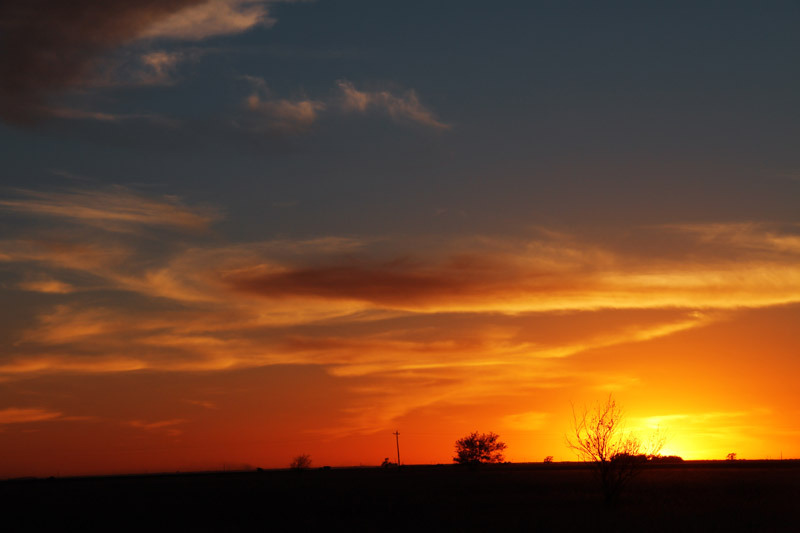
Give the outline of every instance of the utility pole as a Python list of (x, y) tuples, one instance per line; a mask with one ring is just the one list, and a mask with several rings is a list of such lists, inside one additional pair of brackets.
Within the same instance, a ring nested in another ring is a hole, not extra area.
[(396, 436), (397, 456), (397, 462), (398, 468), (400, 465), (400, 461), (399, 442), (399, 433), (397, 430), (392, 434)]

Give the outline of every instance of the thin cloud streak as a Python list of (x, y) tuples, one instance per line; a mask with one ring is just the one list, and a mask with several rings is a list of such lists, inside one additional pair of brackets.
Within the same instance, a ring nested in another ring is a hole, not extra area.
[(62, 417), (62, 413), (57, 411), (53, 411), (37, 408), (19, 408), (11, 407), (9, 408), (0, 409), (0, 425), (5, 424), (11, 424), (37, 422), (54, 420)]
[(171, 226), (184, 229), (195, 230), (206, 229), (218, 216), (212, 209), (201, 210), (184, 207), (173, 197), (165, 197), (153, 199), (138, 195), (120, 186), (107, 191), (96, 191), (81, 189), (75, 189), (57, 193), (45, 193), (27, 190), (18, 191), (22, 198), (18, 199), (0, 200), (0, 210), (4, 210), (24, 214), (76, 220), (83, 223), (101, 226), (108, 229), (120, 228), (120, 225)]

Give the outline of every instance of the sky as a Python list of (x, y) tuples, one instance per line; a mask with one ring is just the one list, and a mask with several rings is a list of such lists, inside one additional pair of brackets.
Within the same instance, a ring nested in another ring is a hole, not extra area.
[(800, 336), (800, 102), (800, 6), (794, 1), (601, 2), (557, 1), (176, 0), (8, 0), (0, 10), (0, 477), (287, 467), (296, 455), (310, 453), (314, 466), (376, 465), (396, 455), (396, 430), (403, 464), (451, 463), (456, 440), (473, 431), (499, 433), (509, 461), (577, 460), (564, 442), (577, 413), (613, 395), (631, 432), (667, 436), (662, 453), (697, 459), (800, 457)]

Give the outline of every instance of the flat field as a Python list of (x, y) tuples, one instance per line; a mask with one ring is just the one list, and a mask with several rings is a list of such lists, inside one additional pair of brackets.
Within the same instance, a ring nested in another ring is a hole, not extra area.
[(9, 480), (0, 482), (0, 505), (7, 531), (102, 531), (170, 529), (180, 531), (551, 531), (800, 531), (800, 461), (721, 461), (645, 466), (630, 484), (616, 507), (605, 507), (591, 468), (576, 463), (487, 465), (473, 469), (453, 465), (407, 466), (398, 469), (349, 468), (101, 477)]

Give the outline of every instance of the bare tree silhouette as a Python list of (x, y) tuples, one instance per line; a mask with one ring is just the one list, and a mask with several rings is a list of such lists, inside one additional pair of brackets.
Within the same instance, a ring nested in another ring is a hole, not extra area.
[(656, 434), (648, 442), (644, 442), (638, 437), (624, 429), (622, 412), (610, 394), (605, 403), (598, 403), (591, 411), (584, 407), (582, 414), (576, 414), (573, 406), (573, 435), (567, 437), (567, 445), (584, 461), (592, 463), (599, 479), (606, 504), (611, 505), (617, 501), (623, 488), (636, 474), (649, 457), (657, 455), (664, 444), (664, 438)]
[(500, 436), (492, 432), (488, 433), (480, 433), (474, 432), (456, 441), (456, 455), (453, 459), (454, 462), (461, 464), (497, 463), (504, 461), (503, 451), (508, 447), (505, 443), (498, 440)]

